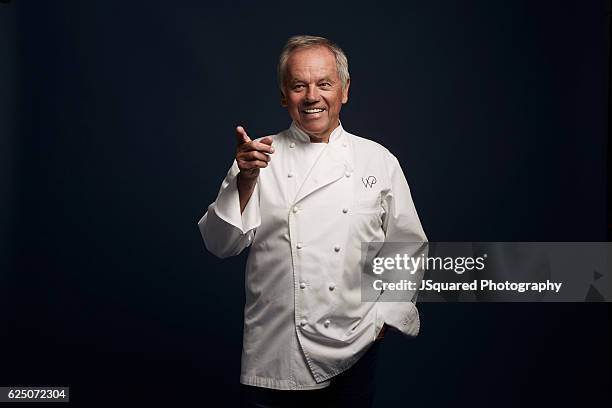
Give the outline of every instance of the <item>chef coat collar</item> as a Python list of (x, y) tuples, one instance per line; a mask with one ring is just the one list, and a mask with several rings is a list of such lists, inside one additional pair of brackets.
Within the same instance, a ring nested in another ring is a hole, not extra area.
[[(304, 131), (299, 128), (295, 122), (292, 122), (289, 130), (293, 137), (299, 141), (304, 142), (310, 142), (310, 138)], [(334, 129), (330, 135), (329, 140), (330, 144), (335, 142), (339, 140), (344, 131), (340, 120), (338, 126)]]

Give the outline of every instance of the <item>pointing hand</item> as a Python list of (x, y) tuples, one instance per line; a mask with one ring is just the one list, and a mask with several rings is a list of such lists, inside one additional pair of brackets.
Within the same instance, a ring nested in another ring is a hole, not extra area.
[(270, 155), (275, 151), (271, 144), (273, 140), (271, 136), (267, 136), (257, 141), (252, 141), (242, 126), (237, 126), (236, 131), (237, 146), (235, 159), (240, 170), (240, 175), (246, 179), (255, 180), (259, 175), (260, 169), (267, 167), (271, 159)]

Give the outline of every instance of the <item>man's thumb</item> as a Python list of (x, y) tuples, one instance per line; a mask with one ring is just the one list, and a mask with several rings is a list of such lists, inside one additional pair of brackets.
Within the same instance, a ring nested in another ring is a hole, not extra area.
[(270, 136), (266, 136), (259, 140), (260, 143), (266, 144), (271, 146), (273, 142), (273, 138)]

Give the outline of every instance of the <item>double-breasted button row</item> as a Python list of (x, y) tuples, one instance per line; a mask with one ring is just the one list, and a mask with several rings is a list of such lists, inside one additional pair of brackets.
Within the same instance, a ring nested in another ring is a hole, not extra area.
[[(330, 282), (332, 283), (329, 283), (328, 288), (330, 291), (334, 291), (336, 287), (336, 285), (334, 282)], [(302, 281), (299, 285), (301, 289), (305, 289), (307, 286), (306, 282)]]
[[(300, 209), (297, 205), (293, 207), (292, 210), (293, 213), (297, 213)], [(349, 212), (349, 208), (345, 207), (341, 210), (343, 214), (347, 214)]]
[[(328, 284), (328, 291), (334, 291), (336, 287), (336, 283), (332, 282)], [(302, 319), (300, 322), (300, 326), (303, 327), (307, 325), (308, 323), (306, 319)], [(334, 245), (334, 252), (341, 252), (341, 246), (339, 245)], [(302, 289), (306, 289), (307, 285), (303, 280), (298, 286)], [(298, 249), (302, 249), (304, 246), (302, 242), (297, 242), (296, 247)], [(296, 213), (300, 210), (298, 206), (294, 206), (292, 209), (292, 213)], [(324, 321), (324, 325), (327, 329), (331, 323), (329, 319)], [(342, 211), (344, 214), (348, 213), (348, 208), (343, 208)]]
[[(302, 319), (299, 323), (301, 327), (305, 327), (308, 323), (307, 319)], [(327, 328), (331, 325), (331, 321), (328, 319), (326, 319), (323, 324), (324, 324), (324, 327)]]

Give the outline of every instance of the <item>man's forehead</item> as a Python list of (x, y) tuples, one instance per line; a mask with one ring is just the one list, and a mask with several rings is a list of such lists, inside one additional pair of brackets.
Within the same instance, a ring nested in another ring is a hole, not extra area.
[(312, 79), (322, 79), (337, 80), (338, 78), (337, 72), (335, 70), (325, 69), (308, 69), (307, 67), (303, 69), (299, 69), (289, 70), (288, 80), (293, 82), (298, 81)]
[(306, 75), (310, 75), (314, 74), (318, 76), (334, 78), (332, 77), (337, 77), (337, 69), (334, 55), (327, 47), (312, 47), (308, 48), (304, 48), (293, 51), (289, 56), (287, 63), (287, 71), (290, 80)]

